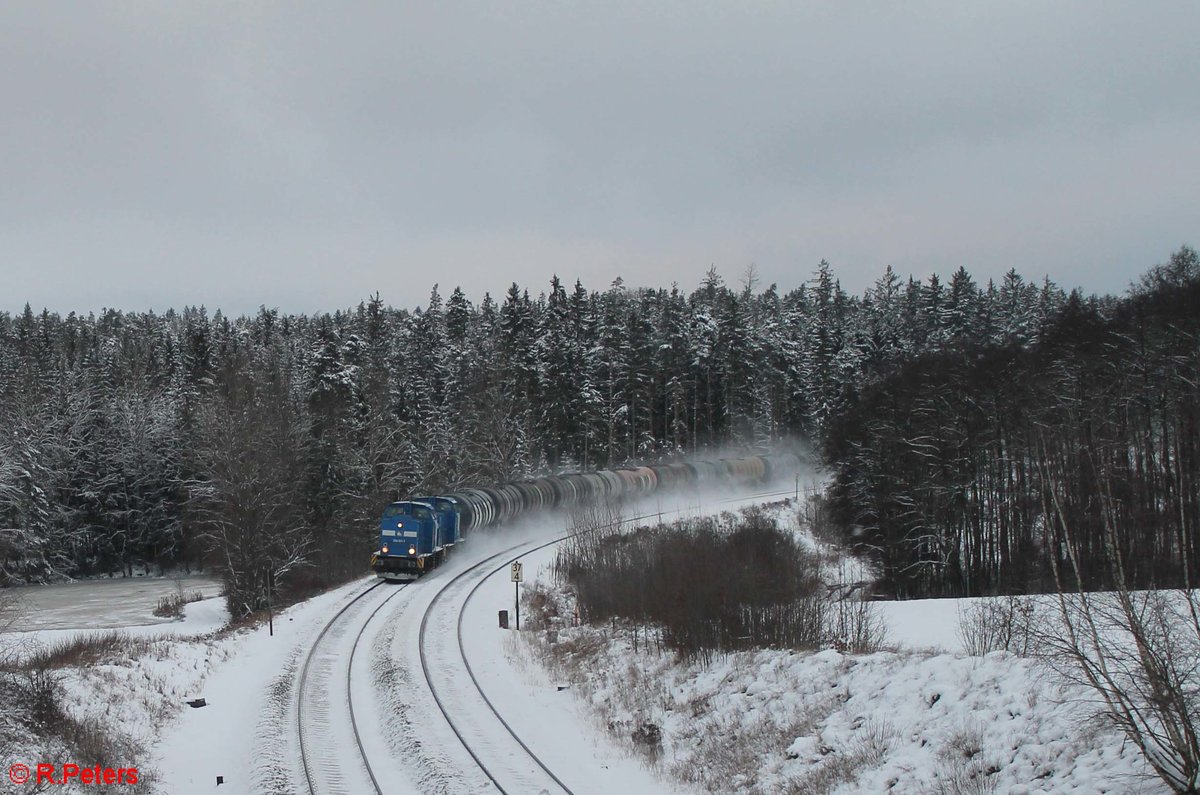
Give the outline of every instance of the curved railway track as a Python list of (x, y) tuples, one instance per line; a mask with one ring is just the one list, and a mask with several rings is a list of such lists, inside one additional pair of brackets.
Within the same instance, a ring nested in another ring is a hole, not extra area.
[[(302, 666), (297, 698), (296, 715), (301, 761), (309, 795), (357, 795), (364, 792), (363, 770), (375, 794), (384, 794), (364, 748), (354, 709), (351, 679), (354, 657), (365, 630), (382, 608), (407, 586), (391, 586), (392, 592), (378, 602), (358, 627), (345, 668), (344, 693), (349, 721), (349, 731), (358, 752), (357, 758), (348, 760), (342, 747), (327, 740), (338, 731), (340, 705), (334, 701), (342, 690), (332, 686), (338, 659), (337, 644), (353, 630), (352, 617), (366, 609), (365, 598), (386, 583), (378, 580), (356, 595), (331, 617), (313, 643)], [(315, 741), (309, 736), (316, 729), (324, 742)], [(342, 723), (342, 733), (348, 728)]]
[[(496, 789), (503, 795), (521, 795), (526, 789), (506, 788), (498, 778), (498, 772), (488, 765), (464, 734), (462, 726), (452, 716), (431, 675), (427, 649), (427, 639), (429, 620), (436, 606), (458, 582), (493, 563), (500, 557), (504, 560), (490, 569), (475, 583), (461, 603), (456, 621), (455, 634), (458, 655), (475, 691), (488, 709), (511, 738), (545, 776), (567, 795), (575, 794), (516, 732), (500, 713), (483, 689), (466, 655), (463, 640), (463, 618), (466, 606), (476, 592), (490, 577), (503, 570), (520, 557), (584, 533), (588, 530), (564, 534), (542, 543), (526, 542), (501, 551), (459, 573), (442, 586), (426, 608), (420, 624), (418, 647), (421, 666), (427, 687), (443, 717), (468, 754)], [(601, 529), (675, 513), (687, 509), (678, 509), (670, 511), (654, 511), (605, 525)], [(725, 503), (788, 495), (793, 492), (786, 490), (747, 495), (718, 501)], [(523, 549), (519, 554), (511, 554), (517, 549)]]
[[(429, 620), (435, 607), (456, 583), (468, 576), (474, 574), (497, 558), (509, 555), (516, 549), (525, 547), (523, 554), (548, 546), (571, 536), (567, 535), (533, 546), (528, 543), (515, 545), (499, 552), (461, 572), (442, 586), (425, 610), (420, 626), (418, 644), (421, 668), (428, 688), (438, 709), (465, 750), (496, 789), (503, 795), (522, 795), (526, 790), (507, 789), (500, 779), (505, 777), (494, 769), (495, 765), (487, 763), (481, 757), (479, 751), (465, 735), (460, 722), (453, 717), (440, 688), (434, 685), (434, 678), (431, 674), (427, 641)], [(521, 740), (499, 714), (483, 692), (468, 663), (466, 669), (472, 684), (496, 718), (534, 764), (555, 784), (569, 795), (574, 794), (549, 768), (532, 749)], [(461, 614), (460, 610), (456, 639), (461, 656)]]
[[(410, 584), (390, 585), (378, 580), (353, 596), (323, 626), (306, 655), (301, 668), (295, 712), (304, 782), (309, 795), (357, 795), (364, 792), (385, 793), (365, 749), (355, 711), (351, 679), (355, 655), (368, 626), (379, 612)], [(585, 531), (563, 534), (544, 542), (528, 541), (512, 545), (467, 568), (444, 583), (429, 602), (420, 623), (418, 646), (421, 669), (428, 689), (440, 713), (474, 762), (501, 795), (519, 795), (527, 791), (524, 781), (521, 789), (500, 780), (515, 778), (513, 770), (497, 772), (495, 763), (487, 763), (454, 717), (431, 673), (427, 646), (429, 622), (435, 608), (464, 579), (486, 569), (459, 605), (454, 634), (456, 651), (474, 691), (507, 734), (533, 763), (524, 776), (538, 778), (541, 790), (549, 783), (568, 795), (575, 795), (506, 721), (484, 691), (466, 655), (463, 642), (463, 615), (466, 605), (484, 582), (520, 557), (581, 534)], [(650, 519), (687, 509), (656, 510), (603, 526), (608, 527)], [(717, 501), (723, 503), (787, 495), (790, 491), (766, 492)], [(357, 754), (346, 757), (347, 744), (330, 741), (339, 735), (353, 741)], [(369, 596), (383, 586), (391, 592), (373, 602)], [(353, 632), (347, 656), (345, 643)], [(344, 659), (344, 675), (338, 670)]]

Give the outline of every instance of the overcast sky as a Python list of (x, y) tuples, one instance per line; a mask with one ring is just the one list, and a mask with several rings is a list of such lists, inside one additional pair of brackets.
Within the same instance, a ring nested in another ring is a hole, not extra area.
[(1200, 245), (1200, 2), (809, 3), (599, 2), (550, 3), (27, 2), (5, 4), (0, 38), (0, 310), (163, 309), (191, 304), (242, 314), (264, 305), (303, 312), (351, 306), (375, 291), (398, 307), (424, 303), (432, 284), (462, 285), (474, 301), (515, 281), (537, 293), (553, 274), (598, 290), (620, 275), (630, 285), (695, 287), (711, 264), (735, 284), (753, 262), (762, 281), (790, 290), (827, 258), (848, 289), (862, 291), (890, 264), (903, 274), (948, 273), (963, 264), (982, 282), (1011, 268), (1089, 291), (1117, 292), (1184, 243)]

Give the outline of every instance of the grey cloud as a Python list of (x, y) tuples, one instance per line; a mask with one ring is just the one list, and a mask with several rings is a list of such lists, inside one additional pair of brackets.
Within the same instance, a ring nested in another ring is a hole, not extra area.
[(1182, 242), (1196, 242), (1200, 61), (1192, 36), (1200, 17), (1195, 3), (902, 4), (534, 3), (25, 4), (12, 9), (0, 34), (0, 146), (0, 272), (8, 286), (1, 309), (19, 309), (26, 300), (60, 310), (209, 303), (238, 313), (264, 303), (298, 310), (335, 309), (377, 290), (400, 305), (422, 301), (432, 281), (497, 292), (514, 279), (538, 290), (554, 272), (601, 288), (619, 274), (631, 283), (694, 285), (712, 262), (732, 281), (753, 260), (765, 280), (793, 287), (825, 256), (852, 289), (862, 289), (889, 263), (921, 275), (965, 265), (984, 280), (1012, 267), (1091, 290), (1118, 290)]

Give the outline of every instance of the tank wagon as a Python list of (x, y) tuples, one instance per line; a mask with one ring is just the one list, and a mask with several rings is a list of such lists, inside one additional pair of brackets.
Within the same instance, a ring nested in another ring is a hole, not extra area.
[(539, 511), (565, 509), (602, 499), (638, 498), (649, 494), (724, 483), (744, 485), (769, 481), (798, 469), (800, 461), (794, 453), (752, 457), (634, 467), (557, 475), (488, 487), (470, 488), (444, 495), (414, 497), (410, 500), (391, 503), (384, 509), (379, 528), (379, 545), (372, 558), (372, 568), (382, 579), (411, 581), (440, 564), (455, 545), (474, 531)]

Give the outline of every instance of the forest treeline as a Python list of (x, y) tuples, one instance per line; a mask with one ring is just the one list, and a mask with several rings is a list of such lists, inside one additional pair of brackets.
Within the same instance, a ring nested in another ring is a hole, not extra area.
[[(1000, 283), (978, 284), (964, 268), (947, 279), (903, 280), (890, 269), (862, 296), (845, 293), (825, 262), (795, 289), (760, 288), (751, 272), (731, 287), (712, 269), (697, 290), (566, 287), (557, 278), (533, 296), (515, 284), (503, 296), (474, 303), (458, 288), (413, 310), (387, 306), (378, 295), (335, 314), (284, 314), (271, 309), (236, 318), (194, 307), (159, 314), (109, 311), (87, 316), (30, 310), (0, 318), (0, 580), (31, 580), (207, 562), (232, 578), (233, 602), (252, 610), (277, 578), (335, 581), (362, 571), (380, 506), (399, 496), (564, 469), (610, 466), (730, 448), (765, 449), (783, 440), (809, 440), (837, 471), (835, 500), (848, 533), (880, 560), (899, 594), (1010, 586), (1015, 555), (1047, 547), (1035, 483), (1038, 449), (1049, 466), (1084, 466), (1071, 456), (1066, 422), (1090, 423), (1093, 402), (1113, 412), (1123, 402), (1092, 394), (1089, 380), (1108, 367), (1128, 390), (1156, 379), (1175, 328), (1139, 305), (1183, 287), (1147, 284), (1129, 298), (1086, 298), (1009, 272)], [(1154, 488), (1145, 497), (1157, 511), (1178, 451), (1163, 447), (1162, 428), (1184, 420), (1159, 401), (1121, 424), (1153, 440)], [(1084, 391), (1073, 405), (1057, 398), (1054, 434), (1020, 436), (1012, 418), (1071, 385)], [(1113, 336), (1142, 328), (1131, 350), (1146, 354), (1138, 371), (1113, 359)], [(980, 442), (974, 424), (1003, 424), (998, 441)], [(1193, 282), (1195, 253), (1183, 248), (1162, 273), (1183, 261)], [(974, 384), (990, 380), (996, 387), (971, 408)], [(925, 453), (925, 432), (946, 441)], [(954, 442), (969, 424), (971, 445)], [(1086, 514), (1085, 496), (1066, 494)], [(987, 404), (1012, 397), (1021, 408)], [(1021, 486), (996, 491), (1009, 478)], [(1001, 492), (1015, 503), (992, 503)]]
[(1113, 576), (1123, 576), (1127, 588), (1195, 587), (1200, 581), (1200, 266), (1195, 250), (1184, 248), (1145, 276), (1122, 300), (1069, 297), (1028, 346), (967, 339), (958, 345), (924, 353), (860, 391), (825, 432), (825, 456), (835, 469), (830, 501), (845, 540), (880, 564), (882, 590), (901, 597), (1046, 592), (1062, 588), (1111, 588)]

